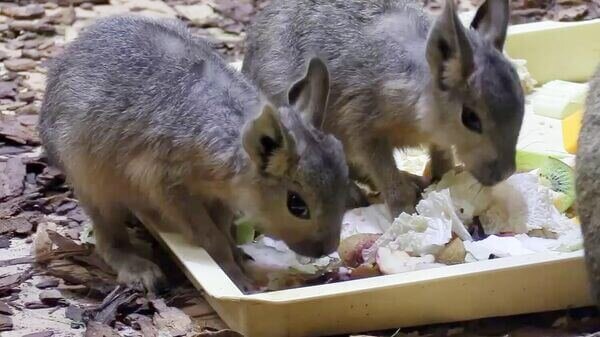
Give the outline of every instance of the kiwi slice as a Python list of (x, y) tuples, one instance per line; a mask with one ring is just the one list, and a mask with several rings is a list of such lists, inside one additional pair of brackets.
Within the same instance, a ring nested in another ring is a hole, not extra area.
[(572, 206), (575, 200), (575, 176), (574, 169), (560, 160), (552, 157), (547, 157), (540, 167), (538, 172), (541, 182), (554, 191), (553, 200), (555, 206), (560, 212), (564, 212)]
[(521, 150), (517, 150), (516, 157), (516, 168), (517, 172), (528, 172), (534, 170), (538, 170), (538, 174), (542, 183), (553, 191), (552, 193), (553, 203), (560, 212), (564, 212), (570, 208), (574, 202), (575, 198), (575, 177), (573, 168), (560, 160), (561, 155), (550, 155), (538, 152)]
[(554, 155), (550, 156), (550, 155), (538, 152), (529, 151), (521, 150), (517, 150), (516, 155), (516, 172), (526, 172), (538, 169), (544, 166), (547, 159), (552, 158), (560, 159), (560, 156)]

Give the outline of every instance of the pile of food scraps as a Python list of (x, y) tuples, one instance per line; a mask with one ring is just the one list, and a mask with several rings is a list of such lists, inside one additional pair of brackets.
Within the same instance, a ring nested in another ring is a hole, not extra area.
[[(414, 214), (403, 213), (393, 220), (382, 203), (348, 211), (344, 218), (340, 245), (337, 253), (318, 259), (310, 259), (295, 254), (284, 243), (262, 236), (253, 239), (253, 232), (247, 222), (241, 225), (246, 236), (245, 243), (240, 246), (252, 259), (248, 267), (265, 290), (276, 290), (307, 285), (334, 282), (381, 275), (399, 273), (491, 259), (546, 252), (572, 252), (582, 249), (582, 239), (579, 225), (572, 208), (575, 198), (573, 168), (560, 159), (542, 154), (519, 151), (517, 157), (518, 172), (494, 187), (484, 187), (469, 173), (458, 168), (448, 173), (438, 182), (425, 190)], [(413, 152), (404, 156), (413, 160), (402, 160), (414, 166), (429, 159), (424, 152)]]

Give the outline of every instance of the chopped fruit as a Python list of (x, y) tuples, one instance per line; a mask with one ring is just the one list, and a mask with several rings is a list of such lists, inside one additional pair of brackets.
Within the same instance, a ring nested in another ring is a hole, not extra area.
[(571, 154), (575, 154), (577, 151), (577, 144), (582, 121), (583, 114), (583, 110), (579, 110), (562, 120), (562, 125), (563, 143), (566, 151)]
[(363, 234), (359, 234), (353, 235), (343, 240), (340, 244), (338, 249), (338, 253), (341, 259), (345, 266), (352, 267), (357, 267), (363, 263), (362, 251), (372, 246), (375, 242), (382, 234), (369, 234), (365, 233)]
[(532, 104), (534, 112), (539, 115), (557, 119), (562, 119), (583, 108), (583, 106), (588, 88), (587, 84), (576, 83), (558, 80), (554, 80), (545, 84), (533, 95)]

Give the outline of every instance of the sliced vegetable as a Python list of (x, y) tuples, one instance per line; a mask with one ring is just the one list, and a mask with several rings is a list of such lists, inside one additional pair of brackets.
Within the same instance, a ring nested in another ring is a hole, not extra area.
[(241, 219), (235, 223), (236, 228), (235, 233), (235, 237), (237, 245), (242, 245), (253, 241), (256, 233), (253, 225), (247, 220)]

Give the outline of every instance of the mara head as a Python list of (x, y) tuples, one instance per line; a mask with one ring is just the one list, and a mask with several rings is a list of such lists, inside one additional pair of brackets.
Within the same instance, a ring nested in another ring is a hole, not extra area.
[(455, 11), (453, 1), (447, 0), (443, 11), (433, 24), (427, 40), (426, 53), (432, 80), (429, 89), (424, 123), (433, 136), (433, 142), (438, 145), (450, 144), (454, 146), (458, 157), (466, 167), (483, 185), (491, 186), (505, 179), (514, 172), (516, 145), (524, 114), (524, 97), (518, 76), (510, 62), (502, 53), (509, 21), (509, 0), (486, 0), (478, 10), (468, 29), (462, 25)]
[(268, 103), (264, 105), (258, 115), (245, 126), (242, 140), (244, 149), (252, 163), (252, 181), (243, 207), (249, 216), (261, 225), (261, 231), (265, 234), (284, 241), (292, 249), (299, 254), (311, 257), (318, 257), (332, 253), (338, 246), (348, 187), (348, 170), (341, 143), (333, 136), (324, 133), (321, 129), (325, 115), (329, 91), (329, 75), (326, 65), (318, 58), (312, 58), (309, 62), (304, 76), (291, 85), (287, 93), (287, 104), (276, 107)]

